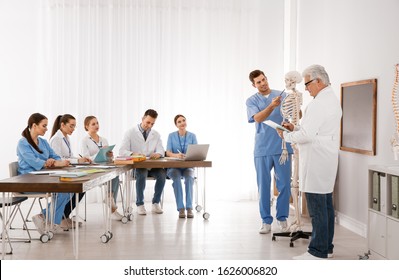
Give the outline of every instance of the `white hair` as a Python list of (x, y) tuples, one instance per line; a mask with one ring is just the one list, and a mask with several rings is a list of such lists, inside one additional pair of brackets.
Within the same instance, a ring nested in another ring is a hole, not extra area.
[(304, 77), (309, 76), (309, 78), (310, 80), (315, 79), (319, 79), (326, 85), (330, 85), (330, 82), (329, 77), (324, 67), (320, 65), (316, 65), (316, 64), (308, 67), (303, 71), (302, 76)]

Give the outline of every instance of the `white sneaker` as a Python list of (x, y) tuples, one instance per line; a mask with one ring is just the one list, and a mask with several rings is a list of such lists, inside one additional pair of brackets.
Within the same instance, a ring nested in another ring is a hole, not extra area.
[(43, 235), (45, 232), (45, 220), (43, 214), (39, 214), (32, 217), (32, 220), (36, 227), (40, 235)]
[(146, 215), (146, 210), (144, 205), (141, 205), (137, 207), (137, 213), (140, 215)]
[(271, 229), (271, 225), (269, 224), (262, 223), (262, 225), (260, 229), (259, 228), (259, 233), (261, 234), (265, 234), (270, 233)]
[(158, 214), (162, 214), (163, 212), (162, 208), (160, 207), (159, 203), (155, 203), (153, 204), (152, 205), (152, 212)]
[(279, 226), (280, 226), (281, 232), (286, 232), (288, 229), (288, 225), (286, 220), (284, 221), (277, 221)]
[(123, 215), (122, 215), (116, 210), (111, 214), (111, 218), (114, 220), (121, 221), (123, 217)]
[(293, 259), (298, 260), (323, 260), (323, 258), (321, 258), (314, 256), (308, 252), (305, 252), (304, 254), (297, 256), (293, 257)]

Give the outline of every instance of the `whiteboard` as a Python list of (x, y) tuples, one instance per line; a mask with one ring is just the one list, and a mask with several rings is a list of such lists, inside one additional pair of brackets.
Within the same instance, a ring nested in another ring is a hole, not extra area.
[(376, 155), (376, 118), (377, 96), (377, 79), (368, 79), (370, 80), (365, 80), (341, 84), (341, 103), (343, 114), (341, 122), (341, 150), (369, 155)]

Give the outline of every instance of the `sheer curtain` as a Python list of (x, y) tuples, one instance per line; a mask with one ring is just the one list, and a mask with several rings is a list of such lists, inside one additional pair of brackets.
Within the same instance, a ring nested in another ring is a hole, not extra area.
[[(88, 115), (96, 115), (100, 123), (100, 134), (116, 145), (116, 156), (124, 133), (129, 128), (139, 123), (145, 110), (151, 107), (160, 113), (154, 128), (160, 132), (165, 146), (168, 134), (176, 129), (172, 120), (176, 114), (186, 115), (189, 131), (196, 133), (199, 143), (210, 143), (208, 158), (213, 161), (213, 167), (207, 170), (207, 195), (210, 200), (226, 199), (235, 200), (257, 198), (257, 188), (252, 154), (254, 141), (254, 125), (247, 123), (245, 100), (256, 91), (248, 80), (248, 73), (255, 69), (264, 69), (273, 88), (282, 88), (284, 83), (284, 1), (244, 0), (42, 0), (42, 32), (41, 45), (42, 74), (39, 110), (46, 111), (51, 124), (57, 114), (72, 113), (77, 119), (78, 128), (72, 138), (75, 155), (80, 151), (79, 142), (84, 135), (83, 120)], [(170, 186), (165, 186), (166, 191), (171, 192)]]

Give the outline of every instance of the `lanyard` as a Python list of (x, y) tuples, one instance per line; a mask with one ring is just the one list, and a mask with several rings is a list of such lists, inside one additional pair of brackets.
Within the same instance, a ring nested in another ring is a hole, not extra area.
[(95, 143), (98, 148), (101, 149), (102, 148), (102, 144), (101, 140), (98, 144), (93, 138), (90, 137), (90, 140), (94, 141), (92, 142)]
[(178, 132), (177, 133), (177, 134), (181, 150), (181, 151), (184, 155), (185, 151), (185, 149), (187, 137), (186, 138), (187, 132), (186, 133), (183, 137), (184, 137), (184, 142), (182, 147), (180, 136)]
[(67, 137), (63, 137), (63, 139), (67, 146), (69, 151), (69, 157), (71, 157), (71, 149), (69, 141), (65, 138)]

